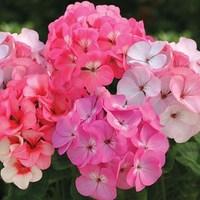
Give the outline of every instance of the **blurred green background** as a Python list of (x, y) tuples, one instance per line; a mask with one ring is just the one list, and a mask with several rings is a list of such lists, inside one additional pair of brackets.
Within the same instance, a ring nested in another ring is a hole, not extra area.
[[(144, 20), (147, 33), (156, 36), (160, 39), (177, 40), (181, 35), (191, 37), (197, 41), (200, 45), (200, 26), (199, 22), (200, 16), (200, 0), (94, 0), (93, 3), (98, 4), (114, 4), (120, 7), (122, 15), (126, 17), (130, 17), (132, 16), (139, 20), (143, 19)], [(59, 16), (63, 14), (67, 5), (76, 2), (71, 0), (20, 0), (16, 1), (12, 0), (0, 0), (0, 30), (3, 31), (19, 32), (22, 26), (28, 27), (36, 29), (40, 34), (41, 39), (45, 41), (47, 34), (47, 25)]]
[[(144, 20), (147, 33), (155, 36), (160, 39), (172, 41), (177, 41), (180, 36), (190, 37), (196, 40), (200, 46), (200, 25), (199, 21), (200, 17), (200, 0), (96, 0), (94, 1), (90, 1), (96, 4), (113, 4), (120, 7), (121, 13), (124, 17), (134, 17), (138, 20)], [(171, 148), (168, 155), (167, 164), (165, 168), (165, 172), (159, 182), (148, 189), (148, 194), (149, 200), (200, 200), (200, 192), (199, 188), (200, 184), (200, 136), (196, 145), (192, 142), (180, 145), (175, 145), (181, 150), (178, 155), (177, 159), (179, 163), (175, 160), (175, 153), (176, 148)], [(32, 28), (38, 31), (42, 40), (45, 41), (48, 33), (48, 24), (63, 14), (67, 5), (76, 2), (71, 0), (0, 0), (0, 31), (19, 32), (22, 27), (27, 27)], [(60, 186), (52, 182), (51, 178), (53, 179), (57, 178), (57, 171), (55, 176), (51, 169), (46, 171), (45, 174), (51, 182), (49, 189), (45, 178), (40, 183), (34, 184), (30, 189), (23, 193), (18, 190), (12, 185), (7, 185), (0, 181), (0, 199), (7, 200), (28, 200), (27, 195), (31, 200), (35, 199), (50, 200), (54, 199), (58, 200), (62, 198), (55, 196), (61, 193), (54, 191), (56, 187), (60, 191)], [(67, 180), (70, 187), (66, 187), (66, 180), (60, 182), (67, 194), (68, 195), (71, 191), (71, 197), (68, 199), (78, 200), (82, 199), (77, 193), (73, 184)], [(119, 191), (119, 199), (132, 200), (133, 190), (131, 190), (131, 198), (123, 196), (128, 192), (120, 193)], [(60, 172), (60, 178), (64, 174), (68, 175), (64, 169)], [(45, 191), (47, 193), (44, 199), (42, 195), (45, 195)], [(63, 169), (63, 163), (61, 163), (61, 169)], [(137, 199), (147, 199), (142, 197)], [(37, 197), (40, 193), (41, 198)], [(194, 155), (194, 147), (196, 152)], [(180, 158), (180, 154), (184, 159)], [(66, 158), (63, 159), (66, 163)], [(3, 198), (6, 194), (7, 196)]]

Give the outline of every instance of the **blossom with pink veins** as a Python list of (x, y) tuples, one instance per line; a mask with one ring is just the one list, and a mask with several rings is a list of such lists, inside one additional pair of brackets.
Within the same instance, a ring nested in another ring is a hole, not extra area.
[(35, 182), (39, 181), (42, 177), (42, 173), (40, 169), (37, 167), (36, 166), (28, 167), (25, 166), (18, 161), (14, 159), (11, 159), (11, 160), (5, 163), (4, 162), (4, 166), (1, 170), (1, 176), (3, 180), (7, 183), (13, 183), (19, 188), (23, 190), (27, 189), (29, 185), (30, 182)]
[(165, 111), (160, 115), (160, 122), (163, 127), (162, 130), (163, 133), (170, 138), (173, 138), (177, 143), (181, 143), (185, 142), (195, 135), (200, 131), (200, 124), (199, 126), (200, 115), (194, 112), (193, 112), (186, 107), (182, 105), (177, 103), (177, 104), (167, 107)]
[(95, 199), (104, 200), (113, 200), (115, 199), (117, 195), (116, 188), (116, 176), (113, 172), (111, 168), (105, 167), (88, 165), (83, 168), (80, 168), (81, 176), (79, 176), (76, 180), (76, 187), (79, 193), (83, 195), (84, 196), (89, 196)]
[(150, 70), (145, 67), (141, 66), (135, 66), (137, 67), (132, 67), (125, 72), (122, 78), (118, 83), (117, 88), (117, 94), (124, 95), (125, 95), (128, 104), (136, 105), (140, 105), (144, 103), (148, 98), (157, 96), (159, 93), (161, 89), (161, 84), (160, 79), (153, 75), (153, 74)]
[(158, 41), (153, 42), (145, 41), (140, 41), (135, 43), (128, 49), (127, 56), (127, 60), (128, 64), (133, 65), (138, 64), (147, 65), (150, 69), (155, 70), (162, 69), (166, 66), (168, 61), (168, 57), (165, 52), (163, 52), (164, 49), (167, 43), (166, 42)]
[(156, 182), (158, 180), (162, 173), (160, 162), (154, 152), (149, 150), (149, 151), (138, 150), (134, 156), (134, 160), (133, 165), (129, 171), (127, 175), (127, 182), (130, 186), (134, 186), (135, 187), (137, 192), (138, 192), (145, 188), (145, 186), (149, 186)]

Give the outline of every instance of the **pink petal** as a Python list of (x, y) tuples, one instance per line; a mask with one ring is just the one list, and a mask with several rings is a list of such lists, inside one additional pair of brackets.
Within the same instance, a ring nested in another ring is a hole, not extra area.
[(77, 178), (75, 183), (76, 185), (76, 189), (77, 187), (78, 192), (84, 196), (91, 196), (96, 192), (97, 186), (97, 182), (95, 180), (91, 180), (90, 178), (83, 176), (81, 176)]
[(128, 59), (128, 63), (131, 63), (135, 61), (142, 61), (146, 62), (146, 59), (148, 54), (150, 50), (150, 44), (147, 42), (144, 41), (140, 41), (136, 43), (129, 48), (127, 54)]
[(8, 45), (6, 45), (2, 44), (1, 46), (0, 44), (0, 59), (3, 59), (7, 57), (9, 52), (9, 49)]
[(162, 51), (166, 44), (166, 42), (156, 41), (151, 44), (151, 49), (149, 53), (149, 57), (152, 57), (156, 55)]

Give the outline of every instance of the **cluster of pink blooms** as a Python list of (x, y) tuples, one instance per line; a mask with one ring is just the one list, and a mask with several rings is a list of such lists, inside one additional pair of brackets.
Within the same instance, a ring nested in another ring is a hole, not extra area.
[(55, 121), (50, 110), (54, 98), (54, 94), (48, 85), (49, 76), (48, 73), (48, 66), (41, 54), (44, 44), (38, 40), (38, 34), (34, 31), (27, 29), (22, 29), (21, 34), (0, 33), (0, 124), (0, 160), (3, 164), (3, 169), (1, 169), (1, 176), (4, 181), (8, 183), (12, 182), (21, 189), (26, 189), (30, 182), (35, 182), (41, 179), (42, 175), (42, 170), (47, 169), (50, 165), (51, 161), (51, 157), (54, 153), (54, 149), (51, 142), (52, 127), (55, 127)]
[(1, 171), (1, 175), (4, 181), (10, 183), (12, 182), (22, 189), (26, 189), (30, 182), (38, 181), (42, 176), (41, 170), (47, 169), (50, 165), (54, 148), (58, 149), (59, 154), (66, 154), (72, 163), (79, 169), (80, 175), (76, 180), (76, 186), (80, 194), (100, 200), (112, 200), (116, 198), (116, 188), (129, 189), (135, 187), (136, 191), (140, 191), (156, 182), (162, 174), (162, 168), (165, 163), (165, 155), (169, 147), (167, 136), (179, 143), (185, 142), (200, 131), (200, 54), (194, 41), (186, 38), (180, 38), (179, 43), (169, 43), (165, 41), (157, 41), (153, 37), (147, 36), (144, 29), (143, 22), (137, 22), (134, 18), (128, 19), (121, 17), (119, 7), (103, 5), (95, 7), (90, 1), (69, 5), (64, 15), (49, 25), (49, 32), (48, 39), (45, 46), (39, 41), (37, 33), (27, 29), (23, 29), (21, 34), (0, 33), (0, 159), (5, 167)]

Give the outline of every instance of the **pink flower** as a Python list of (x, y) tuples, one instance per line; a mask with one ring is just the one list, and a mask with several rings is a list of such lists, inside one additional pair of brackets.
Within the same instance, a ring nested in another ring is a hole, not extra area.
[(163, 166), (165, 162), (165, 154), (167, 151), (169, 147), (169, 144), (167, 139), (166, 136), (159, 131), (154, 128), (149, 124), (148, 123), (144, 123), (141, 128), (140, 132), (139, 132), (134, 136), (136, 137), (131, 138), (131, 140), (134, 145), (139, 148), (143, 148), (146, 152), (147, 151), (149, 150), (154, 151), (156, 157), (157, 154), (157, 159), (161, 161), (160, 162), (161, 166)]
[(62, 154), (66, 152), (69, 148), (77, 136), (78, 134), (78, 128), (80, 124), (80, 119), (78, 114), (71, 112), (73, 113), (68, 113), (68, 115), (66, 117), (62, 118), (57, 122), (56, 129), (53, 135), (52, 141), (55, 148), (59, 148), (58, 150), (60, 154)]
[(148, 97), (154, 97), (159, 94), (161, 88), (161, 84), (159, 79), (152, 74), (147, 68), (140, 66), (136, 66), (138, 67), (133, 67), (127, 70), (120, 81), (119, 82), (117, 86), (117, 94), (124, 95), (126, 96), (127, 102), (128, 104), (139, 105), (143, 104)]
[(161, 114), (168, 106), (173, 104), (177, 102), (174, 96), (171, 91), (170, 87), (171, 75), (165, 75), (160, 78), (161, 84), (161, 90), (159, 94), (155, 97), (153, 99), (152, 97), (150, 101), (153, 106), (154, 109), (157, 114)]
[(128, 173), (133, 166), (134, 160), (134, 154), (132, 152), (128, 152), (120, 162), (119, 165), (117, 180), (117, 187), (121, 189), (129, 189), (133, 186), (130, 186), (127, 182), (127, 177)]
[(100, 158), (101, 162), (107, 163), (108, 162), (118, 157), (119, 155), (119, 157), (124, 154), (127, 150), (126, 146), (127, 146), (125, 138), (117, 134), (116, 132), (106, 121), (102, 120), (96, 120), (87, 127), (88, 131), (89, 132), (93, 133), (99, 136), (99, 140)]
[(99, 150), (100, 152), (99, 145), (99, 138), (97, 134), (92, 133), (85, 131), (82, 129), (79, 130), (79, 135), (75, 142), (70, 146), (67, 152), (67, 154), (72, 163), (80, 167), (82, 167), (88, 164), (95, 164), (99, 163), (100, 158), (99, 157), (100, 155)]
[(134, 44), (128, 49), (127, 56), (127, 60), (128, 64), (132, 64), (130, 65), (136, 64), (149, 65), (147, 66), (151, 69), (161, 69), (165, 67), (167, 63), (167, 56), (163, 51), (166, 45), (166, 42), (156, 41), (155, 42), (139, 41)]
[(113, 72), (109, 65), (106, 62), (106, 55), (100, 52), (92, 52), (82, 58), (82, 60), (80, 60), (81, 72), (80, 76), (82, 80), (84, 85), (89, 91), (89, 92), (93, 92), (96, 88), (97, 87), (109, 85), (112, 82), (113, 78)]
[(200, 72), (200, 51), (197, 50), (197, 45), (195, 41), (191, 39), (187, 38), (181, 37), (178, 43), (171, 43), (171, 45), (174, 50), (182, 53), (189, 57), (189, 61), (188, 65), (194, 72), (199, 74)]
[(4, 163), (4, 167), (1, 171), (1, 176), (3, 180), (7, 183), (13, 183), (19, 188), (23, 190), (27, 189), (29, 185), (30, 182), (35, 182), (39, 181), (42, 177), (42, 173), (40, 169), (35, 166), (30, 167), (26, 167), (19, 162), (15, 160), (11, 160), (8, 162)]
[(160, 120), (161, 124), (163, 127), (162, 129), (164, 134), (166, 134), (169, 138), (173, 138), (177, 143), (181, 143), (185, 142), (200, 131), (200, 127), (199, 123), (200, 117), (198, 113), (193, 112), (182, 105), (178, 104), (176, 104), (168, 107), (160, 116)]
[(81, 173), (81, 176), (76, 179), (76, 186), (79, 193), (85, 196), (90, 196), (94, 198), (94, 199), (107, 200), (113, 200), (115, 199), (117, 194), (116, 191), (116, 178), (113, 172), (110, 168), (108, 168), (97, 166), (87, 166), (85, 167), (80, 169)]
[(0, 160), (1, 162), (5, 162), (9, 157), (10, 149), (10, 142), (8, 138), (6, 137), (5, 137), (1, 139), (0, 142)]
[(39, 36), (37, 32), (33, 30), (25, 28), (24, 27), (21, 31), (20, 35), (14, 34), (14, 38), (15, 36), (16, 41), (19, 41), (31, 47), (31, 50), (35, 53), (41, 51), (43, 49), (44, 45), (40, 40), (39, 42)]
[(26, 85), (23, 92), (24, 96), (29, 97), (45, 97), (47, 95), (48, 91), (48, 83), (49, 79), (47, 75), (43, 75), (44, 74), (40, 75), (35, 75), (28, 77), (27, 82), (26, 80), (27, 86)]
[(131, 137), (138, 131), (137, 127), (139, 124), (142, 118), (141, 113), (138, 109), (135, 109), (131, 110), (127, 110), (115, 111), (107, 112), (107, 120), (112, 127), (119, 131), (120, 134), (126, 137)]
[(139, 151), (141, 150), (137, 151), (134, 157), (134, 161), (133, 166), (129, 171), (127, 177), (127, 183), (131, 186), (135, 186), (137, 192), (140, 191), (146, 187), (144, 186), (149, 186), (156, 182), (158, 180), (162, 173), (159, 160), (158, 160), (153, 151)]
[(13, 95), (11, 95), (8, 100), (7, 109), (8, 109), (5, 115), (1, 115), (0, 118), (2, 125), (0, 128), (0, 133), (6, 135), (11, 135), (18, 132), (19, 130), (23, 129), (27, 129), (35, 127), (36, 123), (35, 109), (34, 106), (31, 101), (25, 99), (21, 102)]
[(90, 96), (88, 97), (77, 99), (75, 103), (74, 104), (74, 109), (73, 107), (74, 112), (76, 112), (79, 116), (80, 120), (88, 123), (92, 121), (102, 109), (102, 103), (100, 99), (97, 98), (99, 97), (94, 96)]
[(191, 73), (187, 73), (187, 74), (182, 75), (176, 74), (178, 75), (173, 76), (170, 82), (170, 88), (172, 93), (177, 100), (178, 101), (192, 111), (195, 112), (199, 113), (200, 111), (200, 104), (199, 100), (200, 96), (200, 80), (199, 76), (196, 75)]
[(51, 156), (54, 152), (54, 150), (51, 144), (47, 142), (42, 140), (42, 133), (31, 130), (27, 130), (22, 132), (22, 136), (24, 140), (24, 143), (16, 148), (13, 153), (12, 155), (20, 161), (24, 166), (29, 167), (36, 166), (40, 169), (46, 169), (50, 166), (51, 160)]

